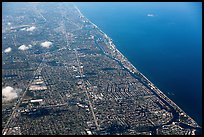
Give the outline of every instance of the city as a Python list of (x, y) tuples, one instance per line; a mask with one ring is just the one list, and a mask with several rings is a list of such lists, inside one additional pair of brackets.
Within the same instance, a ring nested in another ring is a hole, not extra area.
[(193, 135), (200, 132), (201, 128), (197, 123), (163, 93), (131, 64), (128, 60), (116, 47), (111, 39), (94, 24), (85, 17), (73, 3), (45, 3), (41, 4), (35, 3), (27, 3), (14, 7), (15, 12), (10, 11), (6, 11), (2, 18), (2, 90), (7, 87), (12, 87), (12, 91), (17, 91), (18, 97), (8, 101), (7, 95), (2, 97), (2, 134), (5, 135), (104, 135), (167, 135), (171, 134), (180, 135)]

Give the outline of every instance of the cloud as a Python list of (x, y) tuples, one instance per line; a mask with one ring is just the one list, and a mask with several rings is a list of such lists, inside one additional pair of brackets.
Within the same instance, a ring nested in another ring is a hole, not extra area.
[(19, 29), (23, 31), (24, 30), (26, 30), (26, 28), (21, 28), (23, 29)]
[(25, 45), (22, 45), (17, 49), (21, 50), (25, 51), (23, 50), (28, 50), (30, 48)]
[(32, 48), (32, 45), (30, 44), (27, 46), (30, 48)]
[(52, 44), (52, 42), (46, 41), (40, 44), (42, 47), (49, 48)]
[(26, 31), (32, 31), (37, 28), (34, 26), (31, 27), (26, 29)]
[(9, 86), (8, 86), (2, 89), (2, 101), (10, 101), (18, 97), (17, 90), (18, 89), (15, 89)]
[(33, 46), (31, 45), (27, 45), (29, 46), (23, 45), (21, 45), (18, 49), (23, 51), (26, 50), (27, 50)]
[(7, 53), (11, 52), (12, 49), (9, 47), (5, 49), (4, 52)]
[(153, 14), (147, 14), (147, 16), (152, 17), (156, 15)]
[(33, 31), (37, 28), (34, 26), (30, 26), (32, 27), (26, 28), (26, 27), (19, 30), (26, 31)]

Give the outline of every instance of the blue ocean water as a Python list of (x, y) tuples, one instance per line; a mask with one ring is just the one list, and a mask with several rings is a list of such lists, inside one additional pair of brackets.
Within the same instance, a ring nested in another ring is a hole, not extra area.
[(177, 2), (173, 3), (169, 2), (155, 2), (151, 3), (135, 2), (130, 2), (126, 3), (122, 2), (113, 3), (109, 2), (100, 2), (94, 3), (88, 2), (86, 3), (75, 3), (82, 13), (90, 20), (94, 23), (112, 39), (118, 49), (128, 58), (130, 62), (162, 91), (198, 123), (202, 126), (202, 45), (202, 3)]

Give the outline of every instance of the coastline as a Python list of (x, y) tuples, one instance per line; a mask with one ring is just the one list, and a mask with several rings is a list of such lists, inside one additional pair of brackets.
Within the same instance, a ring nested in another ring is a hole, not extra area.
[[(134, 75), (136, 74), (134, 73), (137, 73), (141, 75), (144, 80), (146, 80), (148, 82), (147, 86), (153, 90), (153, 91), (157, 93), (156, 94), (168, 103), (172, 108), (176, 109), (179, 114), (180, 115), (184, 115), (190, 119), (193, 124), (193, 126), (189, 124), (189, 126), (191, 126), (195, 128), (201, 128), (196, 122), (196, 121), (187, 114), (175, 103), (166, 95), (158, 88), (146, 77), (127, 59), (116, 47), (115, 44), (112, 43), (112, 39), (105, 34), (100, 28), (84, 16), (81, 12), (76, 5), (73, 6), (76, 8), (80, 15), (81, 16), (83, 17), (88, 21), (96, 28), (97, 28), (108, 41), (110, 47), (119, 53), (119, 54), (124, 60), (122, 61), (116, 58), (115, 59), (122, 63), (125, 68), (126, 68)], [(123, 62), (127, 63), (128, 64), (133, 68), (132, 70), (128, 67), (125, 65), (127, 64), (123, 64)]]

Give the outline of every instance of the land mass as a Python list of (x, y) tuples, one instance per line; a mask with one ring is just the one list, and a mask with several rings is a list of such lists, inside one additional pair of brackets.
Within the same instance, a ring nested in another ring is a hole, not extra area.
[[(161, 91), (129, 62), (127, 58), (118, 50), (114, 44), (112, 39), (108, 36), (93, 23), (85, 17), (73, 3), (30, 3), (22, 4), (6, 3), (7, 9), (3, 9), (2, 34), (2, 91), (7, 91), (2, 98), (2, 134), (5, 135), (38, 135), (42, 134), (47, 135), (77, 135), (104, 135), (108, 134), (125, 135), (188, 135), (201, 134), (201, 127), (189, 116)], [(13, 96), (13, 92), (16, 92), (17, 97)]]

